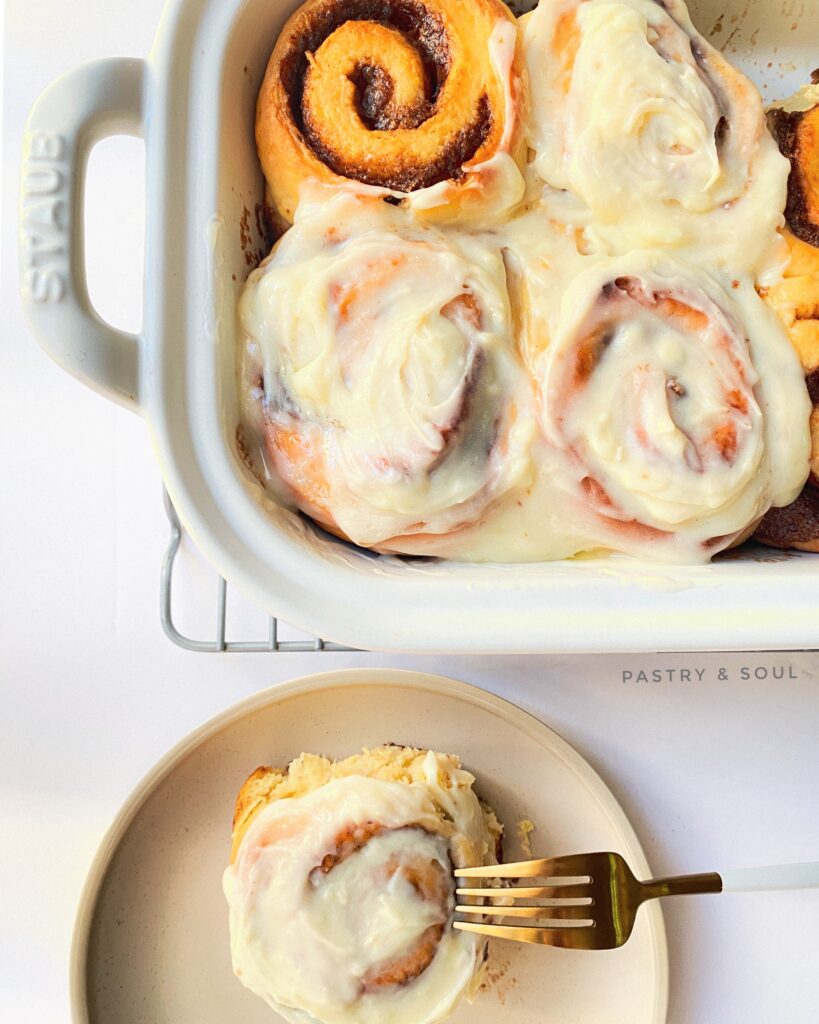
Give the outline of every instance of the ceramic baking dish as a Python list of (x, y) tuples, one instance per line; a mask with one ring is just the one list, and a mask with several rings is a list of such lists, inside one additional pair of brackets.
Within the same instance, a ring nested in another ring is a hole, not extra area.
[[(235, 304), (253, 257), (264, 249), (255, 216), (264, 195), (252, 137), (255, 98), (272, 44), (296, 0), (169, 0), (149, 59), (112, 59), (83, 67), (52, 84), (31, 112), (24, 153), (20, 262), (24, 302), (41, 344), (58, 363), (92, 387), (147, 418), (168, 491), (194, 541), (222, 574), (264, 608), (299, 627), (349, 645), (392, 650), (525, 651), (593, 651), (800, 648), (819, 644), (819, 557), (745, 548), (708, 566), (673, 568), (614, 558), (519, 566), (436, 563), (373, 556), (326, 537), (303, 521), (263, 501), (236, 451)], [(136, 338), (102, 323), (90, 306), (85, 281), (82, 232), (84, 167), (90, 148), (100, 137), (118, 132), (144, 136), (147, 155), (147, 229), (143, 334)], [(819, 4), (706, 0), (692, 4), (695, 22), (758, 82), (766, 99), (786, 95), (808, 79), (819, 34)]]

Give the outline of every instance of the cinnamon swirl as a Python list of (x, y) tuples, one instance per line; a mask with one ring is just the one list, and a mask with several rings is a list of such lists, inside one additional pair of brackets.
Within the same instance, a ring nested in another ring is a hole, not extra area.
[(761, 100), (756, 88), (695, 30), (682, 0), (558, 0), (541, 4), (525, 21), (525, 47), (533, 100), (528, 142), (535, 152), (534, 169), (552, 190), (566, 190), (578, 200), (569, 214), (604, 251), (613, 254), (639, 248), (692, 249), (692, 262), (723, 266), (732, 275), (766, 271), (775, 257), (788, 168), (766, 129)]
[(472, 788), (474, 780), (454, 756), (410, 748), (382, 747), (337, 762), (306, 753), (283, 770), (260, 768), (245, 783), (237, 798), (231, 864), (223, 878), (229, 907), (233, 969), (243, 983), (293, 1024), (373, 1024), (388, 1019), (396, 1024), (432, 1024), (447, 1017), (462, 996), (474, 994), (482, 973), (487, 940), (451, 928), (455, 902), (453, 866), (495, 863), (502, 830), (494, 814), (480, 804)]
[(397, 0), (386, 5), (370, 0), (307, 0), (286, 23), (273, 51), (257, 102), (256, 135), (258, 150), (273, 206), (284, 223), (293, 222), (302, 184), (311, 180), (339, 187), (372, 188), (405, 202), (420, 215), (435, 220), (480, 218), (484, 220), (507, 212), (522, 197), (523, 181), (516, 163), (521, 145), (521, 109), (524, 102), (523, 66), (514, 18), (501, 0), (472, 0), (467, 13), (460, 0)]
[(569, 501), (588, 522), (588, 531), (603, 546), (627, 552), (660, 554), (665, 560), (702, 561), (743, 537), (771, 505), (787, 505), (803, 486), (808, 454), (807, 397), (801, 388), (801, 369), (780, 327), (751, 287), (736, 281), (730, 295), (710, 276), (666, 255), (637, 252), (602, 262), (579, 275), (564, 296), (561, 321), (537, 366), (541, 397), (541, 421), (547, 442), (565, 461), (556, 464)]
[(495, 500), (527, 477), (533, 422), (524, 415), (530, 392), (527, 376), (509, 343), (510, 317), (502, 257), (476, 237), (416, 228), (404, 212), (378, 200), (342, 193), (314, 207), (302, 205), (295, 225), (250, 279), (239, 310), (249, 347), (259, 354), (262, 383), (257, 392), (257, 422), (267, 460), (289, 488), (292, 501), (328, 529), (359, 544), (383, 551), (403, 551), (408, 537), (448, 534), (476, 521)]

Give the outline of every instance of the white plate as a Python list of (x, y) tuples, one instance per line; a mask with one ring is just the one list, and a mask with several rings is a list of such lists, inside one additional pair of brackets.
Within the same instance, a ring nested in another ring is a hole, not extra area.
[[(304, 750), (344, 756), (364, 746), (396, 741), (458, 753), (507, 827), (507, 855), (518, 856), (516, 824), (525, 817), (535, 822), (534, 851), (546, 855), (602, 849), (623, 853), (639, 877), (651, 874), (637, 837), (611, 793), (587, 763), (549, 728), (509, 703), (476, 688), (443, 677), (394, 670), (352, 669), (310, 676), (259, 694), (212, 720), (183, 741), (156, 766), (129, 799), (104, 840), (91, 871), (77, 915), (71, 970), (73, 1017), (76, 1024), (274, 1024), (280, 1018), (233, 977), (230, 962), (226, 907), (220, 880), (229, 857), (232, 807), (240, 783), (260, 763), (284, 764)], [(489, 982), (473, 1004), (463, 1004), (451, 1019), (454, 1024), (660, 1024), (666, 1020), (668, 981), (667, 949), (661, 909), (657, 902), (642, 908), (632, 939), (619, 950), (595, 954), (496, 942), (491, 948)]]

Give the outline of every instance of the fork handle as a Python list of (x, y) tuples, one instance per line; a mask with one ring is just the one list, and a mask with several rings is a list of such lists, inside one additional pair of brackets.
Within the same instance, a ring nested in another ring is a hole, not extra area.
[(642, 901), (668, 896), (718, 893), (723, 890), (723, 880), (718, 873), (707, 873), (686, 875), (652, 880), (642, 884), (641, 891)]
[(814, 888), (819, 888), (819, 862), (805, 862), (734, 870), (721, 872), (724, 891), (763, 891)]

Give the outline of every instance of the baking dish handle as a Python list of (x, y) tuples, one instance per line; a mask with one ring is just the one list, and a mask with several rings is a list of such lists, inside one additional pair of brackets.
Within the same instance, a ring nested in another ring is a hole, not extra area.
[(38, 99), (29, 117), (24, 140), (21, 192), (19, 268), (23, 302), (28, 319), (42, 347), (55, 362), (98, 392), (132, 409), (139, 409), (140, 337), (112, 328), (97, 315), (89, 300), (86, 277), (84, 237), (84, 190), (87, 159), (92, 146), (103, 137), (115, 134), (143, 135), (144, 60), (122, 58), (98, 61), (81, 67), (56, 80)]

